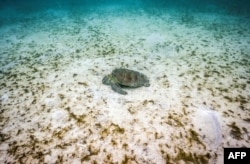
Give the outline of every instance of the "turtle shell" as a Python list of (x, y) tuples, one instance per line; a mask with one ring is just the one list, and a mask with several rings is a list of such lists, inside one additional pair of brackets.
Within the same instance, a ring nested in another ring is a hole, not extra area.
[(120, 68), (112, 71), (112, 76), (116, 78), (118, 84), (123, 86), (130, 87), (134, 87), (134, 88), (143, 86), (148, 87), (150, 86), (148, 78), (143, 74), (139, 72), (127, 69)]

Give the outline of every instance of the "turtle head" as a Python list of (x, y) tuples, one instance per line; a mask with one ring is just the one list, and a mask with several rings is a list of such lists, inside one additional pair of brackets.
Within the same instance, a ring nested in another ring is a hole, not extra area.
[(111, 74), (104, 76), (104, 78), (102, 79), (102, 83), (106, 85), (111, 85), (112, 81), (112, 75)]
[(115, 84), (117, 83), (117, 79), (111, 74), (107, 75), (103, 78), (102, 83), (106, 85), (110, 85)]

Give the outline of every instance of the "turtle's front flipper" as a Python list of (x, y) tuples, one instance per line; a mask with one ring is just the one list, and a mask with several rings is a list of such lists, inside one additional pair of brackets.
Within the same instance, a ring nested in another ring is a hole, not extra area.
[(118, 84), (112, 83), (111, 86), (112, 90), (119, 93), (123, 95), (126, 95), (128, 93), (126, 91), (122, 90), (122, 89)]

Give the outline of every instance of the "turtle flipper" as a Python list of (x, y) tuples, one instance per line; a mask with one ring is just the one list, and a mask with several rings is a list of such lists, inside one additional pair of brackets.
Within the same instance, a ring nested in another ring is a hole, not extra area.
[(128, 93), (126, 91), (122, 90), (122, 89), (118, 84), (112, 83), (111, 86), (112, 90), (123, 95), (126, 95)]

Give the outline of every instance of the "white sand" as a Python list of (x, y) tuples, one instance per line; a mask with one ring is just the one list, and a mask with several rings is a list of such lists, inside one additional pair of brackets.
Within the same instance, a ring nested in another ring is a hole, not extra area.
[[(36, 15), (25, 21), (12, 25), (2, 26), (0, 30), (0, 45), (1, 63), (0, 118), (1, 122), (0, 163), (16, 162), (31, 163), (81, 163), (85, 162), (110, 163), (182, 163), (198, 161), (200, 163), (222, 163), (223, 157), (223, 147), (250, 147), (249, 139), (250, 99), (250, 27), (249, 20), (225, 15), (194, 14), (187, 19), (182, 19), (182, 14), (172, 11), (168, 13), (161, 11), (154, 10), (147, 12), (141, 9), (125, 12), (119, 7), (119, 11), (110, 11), (99, 9), (95, 12), (83, 13), (50, 10)], [(121, 95), (111, 90), (111, 86), (102, 85), (102, 78), (114, 69), (121, 67), (127, 68), (139, 71), (147, 75), (150, 79), (151, 86), (134, 89), (127, 89), (128, 95)]]

